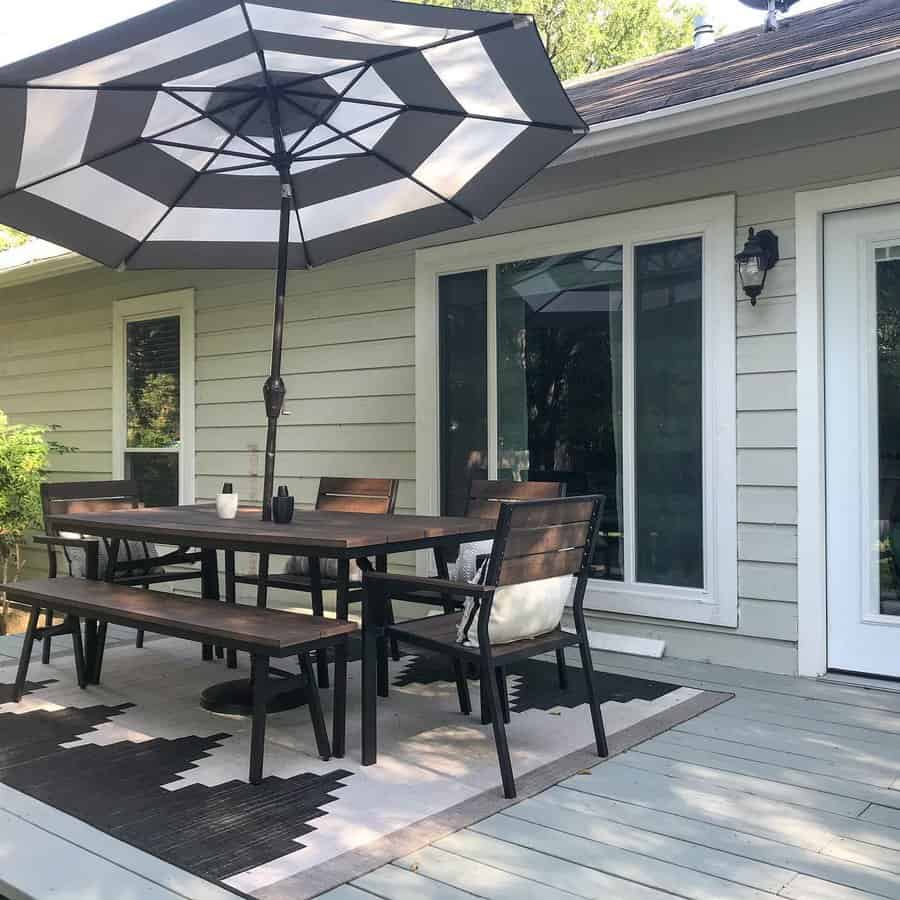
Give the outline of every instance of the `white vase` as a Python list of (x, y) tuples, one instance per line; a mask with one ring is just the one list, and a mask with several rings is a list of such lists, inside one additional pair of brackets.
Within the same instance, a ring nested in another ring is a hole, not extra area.
[(237, 514), (239, 503), (239, 495), (236, 493), (225, 494), (219, 493), (216, 498), (216, 511), (219, 518), (224, 519), (234, 519)]

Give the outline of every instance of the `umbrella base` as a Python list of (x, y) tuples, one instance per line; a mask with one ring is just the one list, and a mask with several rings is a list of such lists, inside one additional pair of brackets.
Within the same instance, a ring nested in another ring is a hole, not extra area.
[[(249, 678), (223, 682), (205, 689), (201, 696), (201, 706), (208, 711), (225, 715), (251, 717), (253, 712), (252, 684)], [(270, 699), (267, 704), (267, 713), (275, 713), (297, 708), (307, 703), (306, 690), (301, 688), (280, 693)]]

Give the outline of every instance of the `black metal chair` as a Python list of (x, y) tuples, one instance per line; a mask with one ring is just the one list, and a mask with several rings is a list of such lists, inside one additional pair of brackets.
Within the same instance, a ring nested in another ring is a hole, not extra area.
[[(225, 551), (225, 578), (226, 602), (236, 603), (236, 584), (256, 585), (258, 605), (266, 605), (267, 588), (277, 588), (311, 594), (312, 613), (318, 617), (324, 614), (323, 592), (332, 589), (337, 592), (337, 619), (348, 620), (349, 605), (363, 599), (362, 580), (351, 581), (349, 560), (336, 561), (332, 573), (322, 572), (322, 559), (309, 557), (306, 564), (307, 572), (269, 573), (269, 555), (261, 554), (259, 558), (259, 571), (257, 575), (235, 573), (235, 555), (233, 551)], [(399, 479), (325, 477), (320, 479), (315, 506), (315, 511), (348, 512), (366, 514), (394, 514), (399, 486)], [(317, 679), (320, 687), (329, 687), (327, 650), (317, 655)], [(234, 668), (237, 662), (232, 651), (228, 653), (228, 668)], [(376, 559), (376, 567), (386, 570), (386, 557)], [(369, 563), (361, 560), (363, 568)]]
[[(479, 667), (483, 701), (493, 729), (506, 798), (515, 797), (515, 786), (504, 724), (510, 720), (504, 665), (555, 651), (558, 661), (568, 646), (579, 646), (598, 754), (605, 757), (608, 752), (601, 711), (595, 691), (591, 654), (582, 607), (604, 501), (599, 495), (563, 499), (501, 503), (497, 531), (483, 583), (456, 582), (366, 571), (363, 584), (369, 595), (364, 607), (363, 742), (375, 749), (375, 691), (387, 697), (388, 681), (385, 641), (391, 638), (446, 655), (452, 660), (462, 712), (472, 711), (464, 665), (474, 662)], [(569, 574), (576, 577), (572, 609), (577, 632), (573, 634), (558, 627), (546, 634), (501, 645), (491, 645), (489, 633), (490, 616), (497, 589)], [(452, 597), (474, 596), (477, 607), (477, 648), (456, 642), (461, 615), (455, 611), (391, 625), (387, 613), (387, 598), (418, 589), (433, 589)], [(372, 685), (373, 665), (377, 676)]]
[[(94, 579), (105, 576), (100, 569), (100, 546), (104, 549), (103, 560), (109, 560), (110, 541), (83, 535), (63, 537), (50, 522), (51, 515), (85, 512), (105, 512), (122, 509), (136, 509), (142, 506), (140, 487), (133, 479), (112, 481), (44, 483), (41, 487), (42, 508), (45, 521), (45, 535), (35, 537), (35, 541), (48, 547), (48, 577), (57, 578), (59, 565), (56, 548), (62, 548), (69, 575), (75, 575), (74, 566), (77, 558), (72, 551), (80, 551), (83, 569), (79, 574)], [(196, 570), (165, 571), (165, 566), (202, 562), (205, 551), (191, 551), (190, 547), (179, 547), (176, 551), (160, 556), (153, 554), (146, 542), (140, 542), (142, 555), (135, 555), (129, 542), (121, 541), (112, 579), (116, 584), (146, 587), (157, 584), (203, 578), (203, 572)], [(48, 634), (43, 640), (42, 663), (49, 664), (52, 638)], [(218, 597), (218, 583), (205, 585), (204, 593), (211, 597)], [(143, 647), (144, 631), (139, 629), (135, 640), (138, 648)], [(213, 647), (204, 645), (203, 659), (212, 659)], [(53, 610), (46, 610), (47, 627), (52, 626)], [(101, 638), (105, 633), (105, 625), (101, 623)], [(216, 651), (221, 658), (223, 651), (218, 647)]]

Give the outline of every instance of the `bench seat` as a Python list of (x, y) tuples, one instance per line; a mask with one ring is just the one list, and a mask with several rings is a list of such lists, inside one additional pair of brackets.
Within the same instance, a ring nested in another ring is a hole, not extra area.
[[(17, 703), (23, 694), (34, 641), (53, 635), (72, 634), (78, 683), (84, 689), (87, 685), (81, 633), (81, 618), (92, 619), (202, 643), (211, 643), (251, 654), (254, 703), (250, 769), (250, 782), (261, 782), (267, 702), (275, 695), (302, 686), (306, 691), (320, 755), (325, 760), (332, 755), (309, 651), (335, 648), (334, 755), (343, 757), (345, 728), (347, 640), (358, 629), (354, 623), (327, 618), (221, 602), (79, 578), (50, 578), (23, 581), (1, 586), (11, 600), (32, 608), (13, 695)], [(270, 678), (269, 660), (298, 655), (302, 674), (298, 677)], [(42, 610), (52, 610), (66, 614), (65, 624), (39, 629), (38, 622)], [(94, 681), (99, 681), (103, 644), (98, 649)]]

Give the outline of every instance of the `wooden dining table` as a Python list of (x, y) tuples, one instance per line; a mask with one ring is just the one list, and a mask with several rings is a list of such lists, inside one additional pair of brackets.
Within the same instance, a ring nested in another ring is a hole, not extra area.
[[(113, 581), (119, 568), (125, 570), (134, 564), (128, 559), (116, 562), (120, 541), (140, 541), (202, 549), (201, 578), (202, 597), (220, 599), (217, 551), (226, 551), (226, 566), (233, 566), (234, 552), (256, 554), (267, 562), (270, 555), (317, 557), (321, 559), (360, 560), (375, 558), (377, 569), (386, 570), (389, 556), (411, 551), (432, 550), (438, 576), (447, 578), (446, 552), (464, 543), (492, 538), (497, 524), (492, 520), (461, 517), (391, 514), (370, 514), (324, 511), (297, 511), (289, 525), (262, 521), (260, 508), (241, 508), (235, 519), (220, 519), (211, 503), (185, 506), (129, 509), (103, 512), (73, 512), (49, 516), (47, 525), (57, 531), (74, 532), (110, 541), (110, 564), (97, 575), (102, 579)], [(203, 693), (203, 707), (215, 711), (242, 709), (245, 695), (249, 709), (250, 686), (247, 678), (213, 685)], [(98, 655), (102, 655), (102, 641), (98, 640), (98, 622), (85, 622), (86, 671), (99, 671)], [(338, 609), (348, 607), (340, 602), (340, 593), (349, 591), (348, 566), (339, 566)], [(267, 605), (266, 584), (261, 577), (257, 595), (257, 606)], [(374, 670), (374, 661), (363, 659), (364, 677)], [(235, 596), (227, 596), (225, 601), (236, 602)]]

